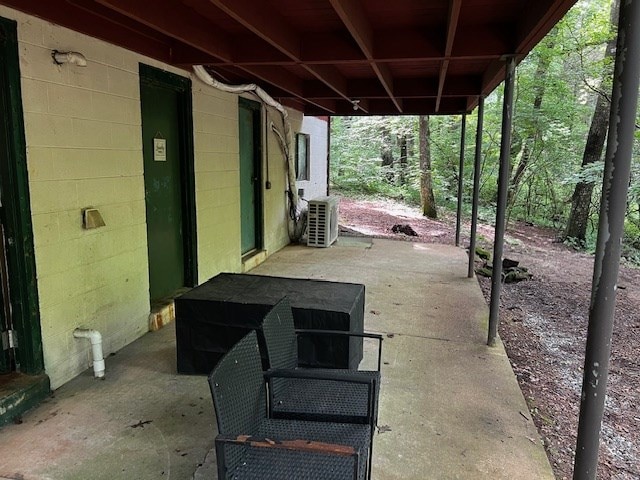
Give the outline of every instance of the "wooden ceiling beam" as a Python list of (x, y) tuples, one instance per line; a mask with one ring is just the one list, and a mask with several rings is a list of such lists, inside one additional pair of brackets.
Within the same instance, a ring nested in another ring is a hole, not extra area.
[[(395, 95), (397, 99), (426, 98), (438, 98), (438, 78), (433, 76), (428, 78), (403, 78), (395, 81)], [(478, 75), (456, 75), (448, 78), (441, 95), (443, 97), (477, 96), (481, 90), (482, 82), (482, 77)], [(380, 99), (389, 97), (376, 78), (369, 79), (360, 79), (349, 81), (347, 89), (350, 97), (355, 99), (362, 98)], [(323, 84), (307, 81), (304, 85), (304, 96), (312, 98), (338, 98), (334, 92)]]
[(93, 17), (97, 16), (113, 24), (124, 28), (135, 34), (145, 36), (151, 39), (157, 40), (164, 38), (165, 43), (169, 38), (152, 28), (146, 26), (126, 16), (112, 10), (97, 3), (93, 0), (66, 0), (67, 3), (85, 11), (89, 15)]
[(316, 65), (310, 66), (301, 61), (302, 41), (300, 37), (282, 16), (262, 2), (258, 2), (247, 0), (210, 0), (210, 2), (248, 30), (283, 53), (328, 86), (345, 99), (349, 100), (346, 93), (346, 80), (335, 67), (328, 65)]
[(285, 91), (289, 93), (300, 100), (307, 101), (312, 104), (323, 110), (324, 114), (331, 113), (335, 113), (335, 101), (330, 99), (318, 100), (307, 100), (304, 94), (303, 81), (284, 70), (277, 70), (271, 67), (265, 67), (255, 66), (249, 67), (243, 66), (237, 68), (244, 71), (252, 76), (277, 88)]
[(246, 0), (208, 0), (214, 5), (245, 28), (289, 57), (300, 61), (301, 53), (301, 43), (298, 35), (278, 12), (270, 8), (266, 2)]
[(517, 27), (517, 38), (514, 53), (527, 53), (541, 40), (566, 13), (574, 4), (576, 0), (564, 0), (559, 2), (556, 0), (538, 0), (535, 2), (527, 2), (524, 13), (520, 16), (520, 21)]
[(447, 24), (447, 29), (444, 54), (445, 60), (442, 62), (440, 70), (439, 79), (438, 93), (436, 101), (436, 113), (439, 109), (440, 103), (450, 61), (448, 59), (451, 55), (453, 48), (454, 41), (458, 24), (462, 0), (451, 0)]
[(122, 25), (126, 22), (116, 22), (94, 12), (88, 11), (73, 4), (65, 4), (63, 9), (59, 3), (37, 0), (2, 0), (2, 4), (68, 28), (73, 30), (137, 52), (144, 55), (169, 63), (171, 47), (168, 38), (162, 39), (159, 34), (154, 36), (149, 34), (133, 30), (130, 25)]
[[(486, 96), (490, 94), (495, 88), (498, 85), (505, 79), (505, 60), (509, 55), (505, 55), (504, 57), (498, 60), (494, 60), (485, 71), (483, 75), (482, 86), (480, 94)], [(524, 55), (516, 55), (516, 66), (524, 57)]]
[[(435, 111), (435, 98), (427, 99), (415, 99), (404, 102), (404, 109), (402, 115), (423, 115), (446, 114), (457, 114), (468, 113), (466, 96), (458, 98), (442, 98), (440, 112)], [(398, 115), (395, 105), (389, 99), (369, 100), (369, 109), (377, 115)], [(352, 107), (346, 102), (340, 102), (334, 115), (341, 116), (364, 115), (365, 113), (361, 111), (354, 111)], [(310, 105), (305, 108), (304, 114), (317, 116), (323, 114), (322, 110), (316, 108)]]
[(100, 4), (168, 36), (218, 58), (227, 61), (231, 60), (231, 51), (228, 39), (212, 28), (208, 22), (188, 9), (171, 0), (157, 0), (151, 8), (149, 3), (143, 0), (95, 0)]
[[(516, 29), (515, 37), (512, 44), (505, 54), (515, 55), (517, 65), (526, 55), (565, 14), (575, 4), (575, 0), (564, 0), (560, 2), (552, 0), (541, 0), (527, 3), (526, 12), (521, 15), (521, 20)], [(483, 75), (481, 94), (486, 96), (500, 83), (504, 80), (505, 72), (504, 56), (500, 59), (493, 60)], [(477, 100), (471, 103), (473, 107), (477, 104)]]
[(332, 6), (349, 32), (364, 54), (367, 59), (371, 62), (371, 66), (380, 82), (383, 86), (389, 97), (395, 105), (399, 113), (402, 113), (402, 103), (394, 96), (394, 90), (393, 77), (389, 68), (374, 61), (374, 35), (373, 30), (364, 12), (360, 3), (356, 0), (329, 0)]
[[(477, 26), (472, 28), (458, 29), (453, 49), (449, 57), (445, 57), (443, 47), (437, 45), (435, 39), (430, 38), (431, 32), (427, 35), (412, 29), (395, 32), (381, 31), (377, 32), (373, 59), (368, 59), (350, 36), (331, 33), (316, 33), (302, 37), (302, 57), (300, 61), (306, 64), (325, 64), (338, 65), (342, 64), (369, 65), (373, 62), (380, 64), (387, 63), (408, 63), (428, 61), (436, 63), (447, 59), (453, 61), (480, 60), (491, 60), (499, 58), (513, 48), (513, 33), (511, 29), (499, 29)], [(299, 63), (267, 44), (257, 45), (251, 39), (252, 34), (234, 36), (233, 55), (233, 62), (221, 62), (221, 64), (273, 65), (294, 65)]]

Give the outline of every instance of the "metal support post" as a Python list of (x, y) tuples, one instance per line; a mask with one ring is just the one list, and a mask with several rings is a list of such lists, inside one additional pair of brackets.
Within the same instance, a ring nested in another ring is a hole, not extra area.
[(492, 279), (488, 336), (488, 346), (495, 346), (499, 320), (499, 313), (502, 273), (502, 258), (504, 245), (505, 225), (510, 164), (510, 151), (513, 105), (515, 72), (515, 57), (508, 57), (506, 61), (504, 94), (502, 118), (499, 178), (498, 185), (497, 205), (494, 240)]
[(466, 114), (463, 114), (462, 119), (461, 128), (460, 157), (458, 175), (457, 207), (456, 225), (455, 242), (455, 246), (459, 246), (460, 244), (461, 223), (462, 213), (462, 201), (464, 182), (464, 168), (465, 146), (466, 124)]
[(633, 147), (640, 76), (640, 0), (622, 0), (620, 11), (611, 107), (596, 250), (583, 379), (580, 413), (573, 480), (590, 480), (596, 478), (600, 430), (603, 416), (610, 357), (617, 283)]
[(469, 249), (469, 255), (468, 278), (473, 278), (475, 265), (475, 256), (477, 232), (477, 222), (480, 184), (480, 175), (482, 148), (483, 118), (484, 114), (484, 97), (480, 95), (478, 103), (478, 111), (476, 135), (475, 152), (473, 175), (472, 213), (471, 218), (470, 244)]

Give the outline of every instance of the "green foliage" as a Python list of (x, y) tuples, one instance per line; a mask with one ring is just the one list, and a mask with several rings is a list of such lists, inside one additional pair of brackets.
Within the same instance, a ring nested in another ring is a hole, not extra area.
[[(611, 0), (580, 0), (554, 29), (518, 66), (510, 158), (513, 196), (509, 205), (509, 218), (561, 229), (566, 225), (576, 182), (591, 182), (595, 185), (591, 208), (591, 222), (584, 248), (592, 250), (595, 244), (598, 208), (602, 184), (603, 162), (598, 162), (582, 169), (581, 162), (597, 96), (601, 91), (608, 96), (611, 89), (612, 59), (605, 59), (606, 44), (612, 37), (610, 18)], [(418, 117), (399, 116), (395, 117), (343, 117), (332, 120), (331, 185), (347, 192), (382, 195), (402, 199), (415, 204), (420, 204)], [(456, 209), (461, 125), (461, 116), (432, 116), (430, 120), (430, 145), (433, 188), (438, 208)], [(503, 89), (501, 85), (486, 99), (481, 163), (480, 220), (491, 224), (495, 216), (500, 147)], [(625, 239), (629, 252), (640, 250), (640, 128), (636, 135)], [(475, 147), (477, 110), (467, 116), (463, 186), (464, 211), (469, 214), (472, 191), (472, 169)], [(407, 166), (400, 165), (402, 139), (406, 139)], [(382, 166), (382, 154), (393, 156), (393, 166)], [(520, 178), (513, 179), (521, 168)]]
[[(331, 186), (345, 192), (376, 194), (405, 200), (416, 205), (420, 203), (418, 154), (417, 149), (417, 117), (339, 117), (332, 120), (331, 142)], [(398, 162), (400, 153), (398, 142), (401, 137), (407, 137), (407, 167), (401, 167)], [(381, 153), (385, 149), (391, 152), (396, 161), (393, 167), (382, 166)]]

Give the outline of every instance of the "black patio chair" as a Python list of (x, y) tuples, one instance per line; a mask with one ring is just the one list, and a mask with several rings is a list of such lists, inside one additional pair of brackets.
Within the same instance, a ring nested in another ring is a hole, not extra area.
[[(277, 303), (265, 317), (262, 327), (270, 369), (267, 373), (267, 379), (269, 386), (269, 400), (270, 416), (274, 418), (290, 418), (319, 421), (369, 423), (373, 429), (377, 423), (378, 402), (379, 392), (382, 336), (377, 334), (319, 330), (296, 330), (289, 300), (285, 297)], [(298, 368), (298, 343), (296, 338), (300, 335), (343, 335), (378, 339), (378, 368), (374, 371), (366, 371), (338, 369)], [(351, 382), (321, 381), (322, 374), (332, 379), (341, 378), (345, 380), (356, 378), (370, 379), (374, 386), (373, 404), (371, 404), (365, 384), (360, 384)], [(283, 378), (282, 372), (312, 372), (317, 377), (313, 380), (294, 378)]]
[[(275, 419), (267, 418), (266, 389), (256, 335), (254, 330), (239, 341), (219, 362), (208, 378), (215, 408), (219, 434), (215, 440), (218, 474), (218, 479), (273, 480), (322, 480), (365, 479), (367, 472), (368, 448), (372, 433), (369, 425)], [(369, 381), (369, 388), (373, 393), (373, 386)]]

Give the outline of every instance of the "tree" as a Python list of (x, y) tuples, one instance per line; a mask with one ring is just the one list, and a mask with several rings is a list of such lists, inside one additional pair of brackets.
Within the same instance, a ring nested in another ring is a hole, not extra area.
[(399, 163), (398, 181), (400, 185), (405, 185), (407, 181), (406, 176), (407, 172), (408, 160), (408, 149), (407, 134), (405, 133), (398, 136), (398, 142), (400, 150)]
[[(575, 239), (583, 245), (585, 242), (591, 208), (591, 202), (594, 186), (594, 180), (593, 175), (583, 175), (576, 185), (572, 196), (571, 209), (564, 236)], [(582, 172), (591, 171), (587, 168), (601, 160), (605, 140), (609, 122), (609, 101), (601, 90), (597, 95), (597, 100), (585, 146), (582, 161)], [(610, 13), (610, 29), (611, 35), (606, 47), (605, 60), (613, 58), (615, 54), (616, 40), (615, 32), (619, 10), (619, 0), (613, 0)], [(607, 84), (607, 77), (611, 77), (611, 71), (604, 70), (600, 90)]]
[(381, 154), (381, 166), (387, 168), (387, 177), (388, 181), (392, 182), (394, 178), (394, 174), (393, 170), (395, 161), (393, 154), (392, 144), (393, 145), (391, 134), (387, 126), (382, 126), (380, 132), (382, 137)]
[(421, 180), (420, 185), (422, 209), (423, 215), (433, 219), (437, 218), (437, 212), (432, 184), (431, 159), (429, 144), (430, 139), (429, 120), (429, 116), (419, 116), (419, 149)]
[(537, 51), (538, 55), (537, 64), (533, 78), (534, 82), (533, 89), (534, 93), (533, 106), (531, 114), (531, 126), (529, 135), (522, 140), (518, 154), (519, 161), (510, 181), (507, 199), (507, 204), (510, 209), (513, 205), (517, 193), (525, 173), (530, 165), (533, 151), (542, 138), (542, 132), (539, 117), (548, 77), (547, 73), (549, 69), (553, 56), (553, 50), (558, 29), (554, 29), (545, 38), (543, 44)]

